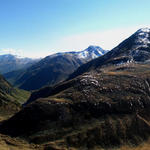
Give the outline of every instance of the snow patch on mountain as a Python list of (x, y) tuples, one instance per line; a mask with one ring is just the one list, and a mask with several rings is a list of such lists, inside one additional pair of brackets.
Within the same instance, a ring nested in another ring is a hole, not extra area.
[(150, 28), (142, 28), (137, 31), (139, 32), (148, 32), (149, 33), (150, 32)]
[(80, 59), (88, 60), (89, 61), (105, 54), (109, 51), (107, 50), (105, 50), (98, 46), (90, 46), (86, 49), (81, 51), (76, 51), (68, 52), (58, 53), (51, 55), (47, 56), (50, 57), (52, 57), (50, 58), (55, 57), (61, 55), (71, 55), (76, 57)]
[(135, 50), (144, 47), (142, 48), (147, 48), (148, 46), (149, 43), (150, 45), (149, 35), (150, 37), (150, 29), (148, 28), (143, 28), (139, 30), (138, 30), (136, 34), (137, 36), (136, 40), (135, 41), (136, 46), (135, 44), (134, 48)]
[(88, 56), (88, 52), (86, 51), (82, 51), (84, 52), (79, 52), (78, 57), (81, 58), (86, 58)]
[(86, 59), (86, 58), (89, 59), (94, 59), (102, 55), (103, 55), (108, 52), (107, 50), (103, 50), (101, 47), (97, 46), (89, 46), (88, 48), (82, 51), (78, 52), (77, 56), (79, 57), (77, 58)]

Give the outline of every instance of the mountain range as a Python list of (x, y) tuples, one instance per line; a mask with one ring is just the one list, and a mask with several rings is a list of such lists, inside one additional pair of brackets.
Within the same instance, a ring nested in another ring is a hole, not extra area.
[(16, 70), (20, 69), (27, 68), (40, 60), (40, 59), (23, 58), (22, 58), (16, 55), (8, 54), (4, 54), (6, 55), (0, 55), (0, 73), (2, 74), (10, 72)]
[[(145, 64), (149, 64), (150, 56), (150, 29), (148, 28), (144, 28), (140, 29), (132, 35), (127, 39), (125, 40), (116, 47), (102, 56), (92, 60), (80, 66), (75, 72), (71, 74), (67, 80), (67, 81), (75, 78), (81, 75), (83, 75), (90, 72), (96, 72), (102, 69), (102, 70), (110, 66), (119, 66), (123, 65), (127, 66), (131, 64), (140, 64), (144, 63)], [(38, 91), (33, 92), (29, 100), (29, 101), (33, 101), (35, 99), (39, 98), (43, 96), (44, 97), (48, 96), (52, 88), (50, 87), (45, 87), (47, 88), (43, 88)], [(36, 94), (39, 96), (38, 98), (36, 95)], [(44, 94), (44, 90), (46, 91)], [(40, 93), (41, 91), (42, 95)], [(33, 96), (33, 100), (32, 98)]]
[(22, 89), (27, 90), (35, 90), (48, 85), (52, 86), (64, 80), (80, 66), (83, 64), (108, 52), (107, 50), (103, 50), (101, 47), (95, 46), (89, 46), (88, 48), (82, 51), (76, 52), (71, 52), (57, 53), (46, 57), (26, 69), (14, 71), (4, 74), (5, 78), (9, 81), (14, 85)]
[(142, 28), (144, 29), (140, 29), (127, 39), (125, 40), (116, 47), (109, 52), (105, 55), (87, 63), (78, 68), (72, 75), (70, 75), (69, 79), (73, 78), (85, 72), (89, 71), (94, 68), (96, 69), (97, 68), (105, 65), (113, 65), (111, 64), (117, 65), (125, 63), (129, 63), (132, 62), (136, 63), (136, 62), (140, 63), (145, 62), (149, 62), (150, 58), (150, 29), (148, 28)]
[[(20, 111), (7, 120), (0, 123), (0, 133), (15, 138), (17, 137), (16, 141), (24, 139), (29, 143), (34, 143), (35, 149), (43, 150), (69, 150), (67, 149), (76, 150), (108, 150), (112, 149), (121, 150), (126, 149), (130, 150), (137, 149), (149, 149), (150, 127), (150, 62), (149, 64), (150, 56), (150, 29), (145, 28), (139, 30), (109, 52), (80, 66), (75, 72), (70, 75), (68, 79), (53, 86), (47, 86), (33, 92), (28, 100)], [(55, 58), (57, 57), (49, 56), (44, 59)], [(40, 79), (36, 79), (37, 83)], [(12, 141), (11, 145), (15, 145)]]

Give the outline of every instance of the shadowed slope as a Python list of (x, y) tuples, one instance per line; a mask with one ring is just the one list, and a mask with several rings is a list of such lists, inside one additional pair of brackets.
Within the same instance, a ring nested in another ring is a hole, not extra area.
[(149, 113), (150, 103), (150, 90), (149, 86), (150, 82), (150, 66), (147, 64), (135, 64), (131, 63), (127, 65), (113, 66), (99, 69), (96, 71), (92, 71), (70, 81), (62, 83), (52, 88), (46, 90), (47, 95), (42, 96), (46, 98), (40, 98), (28, 105), (13, 117), (7, 121), (3, 123), (0, 127), (1, 132), (7, 134), (14, 136), (25, 137), (30, 141), (37, 143), (54, 142), (58, 146), (61, 140), (61, 146), (64, 147), (68, 146), (80, 149), (89, 148), (93, 149), (95, 146), (106, 147), (111, 147), (129, 143), (138, 144), (149, 138), (150, 132), (150, 125), (149, 127), (150, 119)]
[(89, 46), (87, 49), (79, 52), (71, 52), (57, 53), (53, 55), (48, 56), (43, 59), (34, 65), (30, 67), (26, 70), (22, 70), (16, 71), (11, 72), (4, 75), (12, 84), (26, 90), (35, 90), (47, 85), (51, 86), (55, 85), (60, 82), (63, 81), (81, 65), (89, 61), (102, 55), (106, 53), (107, 51), (97, 46)]

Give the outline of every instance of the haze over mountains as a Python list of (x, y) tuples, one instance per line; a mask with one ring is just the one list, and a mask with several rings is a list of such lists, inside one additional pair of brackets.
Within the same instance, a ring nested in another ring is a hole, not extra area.
[[(150, 29), (144, 28), (139, 30), (132, 35), (109, 52), (100, 57), (96, 58), (102, 50), (97, 54), (97, 48), (94, 47), (94, 51), (91, 47), (80, 53), (71, 52), (67, 53), (60, 53), (47, 57), (30, 67), (33, 72), (28, 69), (28, 76), (32, 75), (35, 80), (30, 86), (31, 86), (37, 82), (42, 82), (39, 77), (42, 77), (43, 81), (47, 77), (54, 77), (50, 75), (51, 71), (55, 77), (57, 77), (57, 74), (65, 72), (65, 76), (64, 80), (69, 76), (69, 78), (65, 81), (57, 80), (58, 81), (56, 85), (51, 83), (51, 85), (35, 91), (31, 95), (27, 102), (23, 105), (23, 109), (14, 115), (14, 116), (0, 124), (0, 133), (19, 139), (24, 138), (30, 143), (38, 144), (37, 145), (36, 149), (42, 150), (46, 150), (50, 149), (55, 150), (65, 150), (69, 149), (78, 150), (94, 150), (125, 149), (123, 148), (130, 149), (134, 144), (134, 148), (141, 148), (141, 143), (145, 143), (149, 144), (150, 132), (150, 62)], [(75, 71), (70, 76), (68, 70)], [(24, 82), (29, 79), (24, 76)], [(52, 78), (48, 81), (54, 81), (55, 78)], [(49, 72), (47, 68), (51, 68)], [(31, 83), (31, 80), (26, 83)]]
[(56, 53), (56, 54), (45, 57), (45, 58), (29, 67), (27, 69), (10, 72), (4, 75), (12, 84), (22, 89), (29, 90), (33, 90), (38, 89), (44, 86), (49, 85), (51, 86), (56, 84), (64, 80), (72, 73), (81, 65), (108, 52), (107, 50), (103, 50), (103, 49), (97, 46), (89, 46), (88, 48), (82, 51), (78, 52), (74, 52)]
[(23, 58), (17, 56), (17, 55), (6, 54), (4, 55), (0, 55), (0, 72), (1, 74), (8, 73), (8, 72), (20, 69), (27, 68), (40, 60), (40, 59)]

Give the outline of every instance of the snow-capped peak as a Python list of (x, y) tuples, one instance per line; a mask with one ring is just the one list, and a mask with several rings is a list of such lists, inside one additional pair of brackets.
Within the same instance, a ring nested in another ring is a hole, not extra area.
[(86, 49), (82, 51), (78, 52), (78, 57), (80, 58), (87, 59), (85, 58), (89, 59), (93, 59), (105, 54), (107, 51), (102, 49), (102, 48), (98, 46), (94, 46), (92, 45), (90, 46)]
[(137, 31), (139, 33), (144, 32), (145, 33), (149, 33), (150, 32), (150, 28), (142, 28)]
[(137, 37), (135, 40), (135, 44), (136, 44), (134, 48), (134, 49), (138, 49), (142, 47), (147, 48), (148, 46), (149, 43), (150, 45), (150, 28), (141, 28), (143, 29), (139, 29), (136, 33), (136, 37)]

